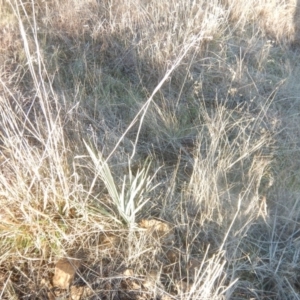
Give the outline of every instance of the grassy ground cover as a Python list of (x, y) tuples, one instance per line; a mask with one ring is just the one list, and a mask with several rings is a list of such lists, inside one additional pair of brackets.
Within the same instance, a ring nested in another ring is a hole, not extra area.
[(300, 272), (299, 261), (300, 239), (300, 114), (300, 59), (300, 3), (295, 0), (210, 0), (177, 1), (147, 0), (84, 0), (46, 1), (0, 0), (0, 299), (157, 299), (300, 299)]

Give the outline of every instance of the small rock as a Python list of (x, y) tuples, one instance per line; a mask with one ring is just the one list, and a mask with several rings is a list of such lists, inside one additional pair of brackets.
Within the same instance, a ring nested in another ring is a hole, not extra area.
[(80, 266), (81, 265), (81, 261), (76, 259), (71, 259), (63, 258), (58, 261), (55, 267), (55, 272), (52, 282), (53, 280), (53, 285), (54, 287), (58, 287), (62, 289), (68, 289), (74, 278), (76, 272)]

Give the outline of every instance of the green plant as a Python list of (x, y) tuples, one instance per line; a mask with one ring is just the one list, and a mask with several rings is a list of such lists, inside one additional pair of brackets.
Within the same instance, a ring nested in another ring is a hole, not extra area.
[(128, 176), (124, 175), (123, 183), (120, 190), (115, 181), (108, 164), (104, 159), (100, 151), (97, 156), (88, 144), (84, 142), (86, 147), (93, 162), (93, 164), (96, 173), (104, 183), (111, 198), (122, 220), (131, 228), (135, 227), (136, 216), (148, 201), (149, 199), (148, 194), (158, 186), (156, 185), (151, 185), (156, 173), (152, 176), (148, 176), (151, 164), (147, 159), (142, 167), (134, 176), (130, 167), (130, 158), (129, 161), (129, 172)]

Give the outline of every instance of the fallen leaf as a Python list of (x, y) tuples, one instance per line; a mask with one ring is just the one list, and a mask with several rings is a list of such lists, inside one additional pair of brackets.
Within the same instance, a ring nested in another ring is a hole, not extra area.
[(161, 221), (155, 220), (156, 219), (152, 219), (150, 220), (144, 220), (140, 221), (140, 227), (150, 230), (152, 230), (162, 233), (160, 234), (165, 234), (169, 232), (171, 230), (169, 225)]
[(152, 234), (156, 238), (163, 238), (162, 243), (165, 245), (171, 245), (174, 243), (175, 237), (174, 233), (169, 224), (153, 219), (149, 219), (151, 220), (144, 220), (140, 221), (139, 225), (140, 227), (145, 229)]
[(76, 259), (70, 259), (64, 258), (59, 260), (56, 264), (55, 268), (55, 272), (52, 282), (53, 280), (53, 286), (58, 287), (62, 289), (68, 289), (74, 278), (76, 272), (80, 266), (81, 262), (80, 260)]

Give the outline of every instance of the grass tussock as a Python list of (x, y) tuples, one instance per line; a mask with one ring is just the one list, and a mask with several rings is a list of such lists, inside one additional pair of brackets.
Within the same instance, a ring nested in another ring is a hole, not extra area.
[(40, 1), (2, 0), (0, 6), (0, 299), (300, 299), (299, 257), (299, 160), (299, 19), (300, 4), (297, 0), (283, 1), (200, 0), (188, 1), (128, 0), (124, 1)]

